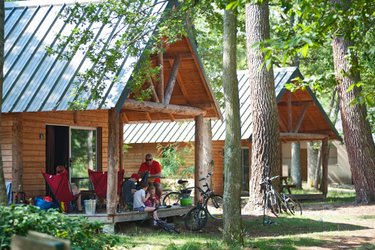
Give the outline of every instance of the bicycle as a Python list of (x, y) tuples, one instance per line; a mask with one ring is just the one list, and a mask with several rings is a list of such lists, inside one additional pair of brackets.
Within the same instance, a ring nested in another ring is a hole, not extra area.
[(263, 224), (269, 224), (267, 219), (266, 221), (267, 210), (270, 209), (273, 214), (277, 217), (282, 212), (290, 213), (293, 215), (298, 214), (302, 215), (302, 206), (298, 201), (294, 201), (291, 197), (283, 192), (279, 194), (274, 188), (271, 181), (279, 177), (278, 175), (273, 177), (267, 177), (262, 181), (261, 181), (260, 185), (265, 185), (264, 192), (264, 196), (263, 219)]
[(205, 184), (203, 186), (207, 190), (202, 190), (199, 186), (190, 187), (186, 188), (185, 185), (189, 182), (185, 180), (178, 180), (178, 184), (183, 186), (179, 191), (170, 192), (163, 198), (162, 203), (165, 206), (171, 205), (173, 206), (180, 205), (181, 198), (189, 197), (191, 193), (194, 189), (198, 189), (200, 195), (200, 199), (197, 205), (201, 203), (202, 207), (206, 209), (208, 214), (214, 219), (222, 219), (222, 211), (223, 197), (214, 193), (210, 188), (207, 179), (211, 177), (212, 173), (208, 173), (206, 177), (199, 179), (199, 181), (205, 181)]

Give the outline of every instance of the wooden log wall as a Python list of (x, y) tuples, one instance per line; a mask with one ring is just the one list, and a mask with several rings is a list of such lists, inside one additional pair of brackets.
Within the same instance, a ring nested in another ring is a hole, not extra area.
[(23, 176), (23, 188), (28, 197), (40, 196), (45, 194), (45, 182), (41, 174), (46, 168), (46, 125), (53, 125), (101, 128), (102, 132), (102, 168), (106, 171), (108, 160), (108, 111), (88, 111), (76, 112), (75, 116), (73, 112), (69, 111), (43, 112), (16, 114), (3, 114), (2, 119), (2, 153), (4, 162), (5, 180), (12, 180), (12, 129), (17, 114), (22, 124), (22, 154)]
[(13, 121), (9, 116), (2, 114), (2, 128), (0, 136), (1, 140), (1, 151), (2, 155), (3, 165), (5, 180), (10, 181), (12, 180), (12, 163), (13, 159), (12, 154), (12, 137)]

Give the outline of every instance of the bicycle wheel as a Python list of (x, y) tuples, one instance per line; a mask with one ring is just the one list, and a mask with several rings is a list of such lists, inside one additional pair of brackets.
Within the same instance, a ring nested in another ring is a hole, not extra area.
[(271, 210), (271, 211), (277, 218), (280, 211), (280, 206), (278, 202), (277, 195), (276, 197), (275, 193), (270, 192), (267, 194), (268, 202), (268, 206)]
[(286, 199), (285, 201), (287, 205), (287, 207), (291, 214), (296, 215), (302, 215), (302, 207), (299, 201), (294, 201), (290, 196), (286, 195)]
[(206, 200), (205, 205), (206, 208), (208, 213), (213, 219), (217, 219), (218, 220), (223, 219), (223, 197), (220, 195), (212, 195)]
[(180, 205), (181, 192), (169, 192), (163, 199), (162, 204), (165, 206), (175, 206)]
[(287, 205), (285, 194), (282, 193), (281, 195), (277, 192), (275, 192), (275, 196), (276, 195), (279, 206), (279, 212), (281, 213), (286, 212), (284, 213), (289, 213), (288, 204)]
[(194, 207), (188, 212), (184, 218), (185, 228), (191, 231), (197, 231), (201, 229), (206, 225), (208, 217), (207, 213), (205, 209), (201, 207)]

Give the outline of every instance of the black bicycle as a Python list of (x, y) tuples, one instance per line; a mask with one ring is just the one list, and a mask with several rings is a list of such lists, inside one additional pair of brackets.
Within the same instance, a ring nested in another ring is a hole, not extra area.
[(208, 173), (206, 177), (199, 179), (200, 182), (205, 180), (205, 184), (203, 186), (206, 190), (201, 189), (201, 188), (196, 186), (192, 187), (185, 187), (188, 181), (184, 180), (178, 180), (178, 184), (182, 186), (179, 191), (169, 192), (171, 193), (166, 194), (161, 203), (165, 206), (171, 205), (172, 206), (181, 205), (181, 199), (189, 197), (191, 193), (194, 189), (198, 189), (199, 193), (200, 193), (200, 197), (199, 201), (197, 205), (198, 206), (200, 205), (206, 209), (208, 214), (214, 219), (218, 219), (218, 220), (222, 219), (223, 197), (214, 193), (210, 188), (207, 179), (212, 176), (212, 173)]
[(284, 212), (289, 213), (293, 215), (298, 214), (302, 215), (302, 206), (298, 201), (294, 201), (291, 197), (283, 192), (279, 193), (275, 190), (272, 184), (272, 181), (280, 176), (275, 176), (273, 177), (267, 177), (262, 181), (261, 181), (260, 185), (264, 185), (264, 199), (263, 220), (263, 224), (268, 224), (266, 218), (268, 208), (277, 218), (280, 213)]

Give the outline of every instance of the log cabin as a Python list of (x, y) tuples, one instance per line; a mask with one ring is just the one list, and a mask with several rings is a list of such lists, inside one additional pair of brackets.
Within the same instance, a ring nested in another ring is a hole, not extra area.
[[(187, 34), (171, 44), (165, 45), (163, 52), (150, 56), (152, 67), (161, 67), (158, 79), (151, 79), (144, 83), (144, 89), (152, 89), (152, 95), (141, 102), (136, 99), (134, 94), (128, 86), (140, 60), (140, 56), (124, 55), (121, 63), (122, 67), (116, 76), (120, 81), (108, 81), (100, 100), (89, 104), (87, 110), (70, 110), (69, 103), (80, 97), (75, 96), (73, 92), (80, 73), (93, 66), (85, 49), (77, 51), (70, 60), (60, 60), (57, 55), (48, 54), (46, 48), (57, 44), (58, 35), (70, 35), (76, 24), (67, 22), (60, 16), (66, 9), (72, 7), (74, 3), (89, 4), (89, 1), (52, 0), (41, 3), (37, 1), (5, 2), (5, 20), (4, 83), (1, 131), (1, 151), (6, 181), (12, 182), (13, 191), (24, 191), (27, 197), (42, 196), (49, 192), (41, 173), (46, 172), (54, 175), (56, 166), (61, 164), (69, 167), (70, 181), (76, 183), (82, 191), (90, 188), (87, 169), (108, 171), (107, 214), (115, 214), (116, 203), (117, 169), (124, 169), (123, 138), (123, 124), (128, 123), (187, 120), (196, 122), (197, 135), (204, 133), (203, 118), (218, 119), (222, 117), (218, 106), (198, 55), (196, 45), (187, 24)], [(92, 23), (90, 27), (95, 31), (95, 39), (109, 38), (117, 26), (110, 23)], [(197, 171), (203, 167), (204, 161), (203, 153), (196, 149), (196, 160)], [(163, 1), (163, 6), (158, 6), (158, 13), (172, 7), (173, 1), (167, 2)], [(196, 138), (197, 147), (203, 143), (200, 138)], [(131, 172), (125, 169), (125, 175), (130, 176)], [(150, 40), (142, 49), (154, 42)], [(119, 19), (113, 18), (112, 23)]]
[[(279, 116), (280, 137), (282, 148), (282, 166), (280, 166), (280, 175), (287, 176), (291, 160), (291, 142), (297, 141), (301, 142), (301, 170), (302, 180), (307, 181), (307, 155), (306, 142), (313, 141), (323, 141), (323, 146), (321, 150), (322, 179), (320, 188), (323, 193), (327, 193), (328, 165), (334, 169), (336, 162), (336, 150), (330, 150), (331, 157), (325, 154), (328, 144), (328, 140), (340, 140), (337, 130), (331, 122), (315, 95), (309, 87), (292, 92), (286, 89), (285, 85), (303, 77), (297, 67), (274, 69), (275, 92)], [(195, 123), (187, 122), (182, 123), (158, 122), (160, 123), (132, 124), (125, 124), (124, 131), (124, 142), (127, 146), (125, 164), (128, 169), (136, 169), (144, 154), (150, 152), (160, 154), (156, 149), (159, 145), (166, 146), (175, 142), (182, 148), (195, 140)], [(241, 180), (244, 196), (249, 193), (251, 150), (251, 136), (252, 132), (250, 108), (250, 86), (247, 71), (238, 71), (240, 107), (242, 159), (243, 179)], [(211, 122), (212, 134), (212, 143), (213, 175), (212, 183), (213, 189), (216, 193), (222, 194), (224, 189), (223, 185), (225, 176), (223, 176), (225, 128), (225, 114), (223, 109), (224, 120), (217, 120)], [(187, 165), (194, 165), (192, 156), (186, 156)]]

